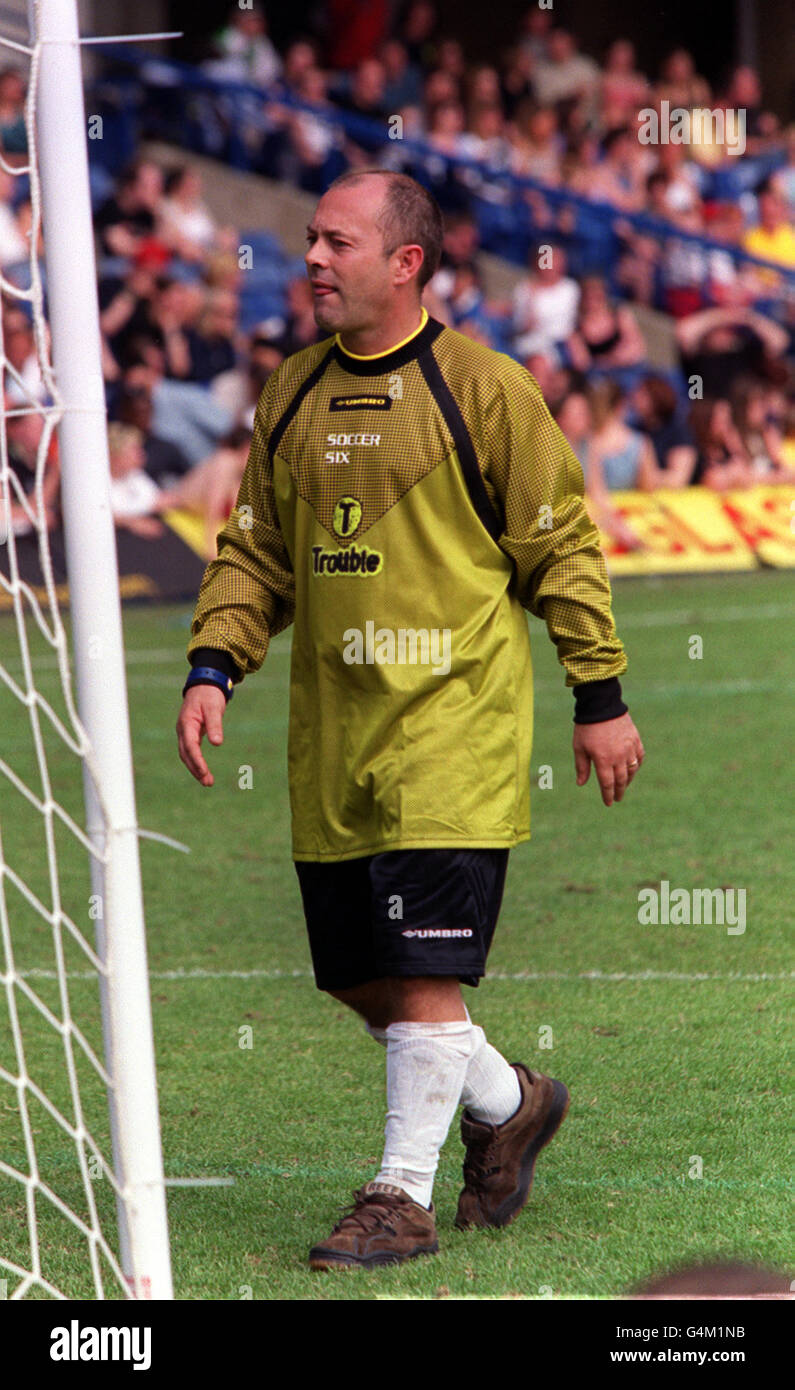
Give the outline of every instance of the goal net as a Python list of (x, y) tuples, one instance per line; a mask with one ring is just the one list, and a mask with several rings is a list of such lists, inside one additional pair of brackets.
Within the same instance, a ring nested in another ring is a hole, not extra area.
[[(0, 777), (0, 1298), (118, 1298), (172, 1297), (155, 1080), (115, 547), (109, 497), (106, 432), (76, 0), (30, 0), (27, 43), (0, 36), (3, 59), (25, 73), (25, 155), (0, 154), (3, 203), (15, 205), (17, 228), (29, 223), (29, 255), (0, 272)], [(57, 551), (68, 567), (68, 590), (54, 581), (53, 556)]]

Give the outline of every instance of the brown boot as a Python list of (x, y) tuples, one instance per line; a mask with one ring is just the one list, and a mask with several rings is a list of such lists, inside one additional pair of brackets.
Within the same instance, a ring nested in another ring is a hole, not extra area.
[(354, 1193), (354, 1205), (335, 1226), (327, 1240), (313, 1247), (309, 1254), (310, 1268), (317, 1270), (327, 1270), (342, 1266), (370, 1267), (401, 1262), (421, 1255), (437, 1253), (438, 1248), (433, 1207), (429, 1210), (416, 1203), (399, 1187), (371, 1182)]
[(464, 1111), (461, 1122), (461, 1132), (466, 1151), (463, 1168), (465, 1185), (460, 1195), (455, 1225), (461, 1229), (474, 1226), (500, 1227), (510, 1224), (520, 1212), (528, 1198), (536, 1157), (543, 1146), (552, 1138), (565, 1116), (569, 1101), (569, 1093), (563, 1083), (531, 1070), (521, 1063), (512, 1064), (519, 1080), (522, 1100), (516, 1113), (498, 1127), (475, 1120)]

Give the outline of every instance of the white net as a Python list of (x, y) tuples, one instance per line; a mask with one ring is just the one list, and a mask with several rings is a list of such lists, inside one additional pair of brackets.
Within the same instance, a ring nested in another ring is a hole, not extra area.
[[(103, 978), (102, 870), (111, 835), (91, 839), (84, 828), (83, 777), (92, 780), (103, 816), (105, 811), (89, 741), (75, 709), (67, 634), (58, 605), (66, 595), (53, 579), (53, 551), (59, 548), (57, 427), (64, 409), (52, 367), (44, 301), (40, 183), (37, 170), (36, 93), (41, 44), (18, 45), (2, 39), (3, 57), (11, 58), (27, 88), (24, 104), (25, 155), (0, 154), (3, 211), (9, 227), (21, 233), (29, 221), (29, 251), (18, 263), (4, 262), (0, 274), (0, 373), (0, 819), (0, 1298), (131, 1298), (120, 1255), (115, 1202), (124, 1195), (115, 1175), (108, 1105), (114, 1084), (104, 1062), (101, 985)], [(115, 576), (97, 577), (98, 582), (115, 584)]]

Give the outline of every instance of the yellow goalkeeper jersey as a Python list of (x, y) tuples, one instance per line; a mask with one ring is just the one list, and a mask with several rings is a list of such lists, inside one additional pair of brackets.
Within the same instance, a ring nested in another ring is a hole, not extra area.
[(417, 332), (387, 352), (364, 358), (346, 351), (337, 335), (288, 357), (267, 381), (256, 408), (251, 449), (235, 508), (221, 533), (198, 595), (188, 652), (207, 647), (227, 652), (243, 676), (260, 668), (272, 636), (293, 622), (288, 760), (294, 860), (338, 861), (388, 850), (441, 847), (510, 847), (529, 837), (533, 675), (525, 609), (545, 620), (570, 686), (617, 676), (627, 667), (611, 614), (610, 590), (597, 532), (585, 509), (581, 466), (549, 413), (534, 378), (515, 361), (444, 326), (423, 312)]

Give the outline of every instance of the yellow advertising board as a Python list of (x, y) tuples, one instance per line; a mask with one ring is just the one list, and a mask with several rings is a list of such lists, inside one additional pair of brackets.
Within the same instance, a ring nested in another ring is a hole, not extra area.
[[(607, 533), (599, 531), (610, 576), (739, 571), (755, 570), (760, 565), (795, 569), (795, 485), (775, 485), (718, 493), (706, 488), (663, 489), (652, 492), (626, 491), (610, 493), (610, 503), (639, 541), (637, 550), (616, 544)], [(164, 514), (169, 525), (197, 555), (209, 560), (205, 520), (192, 512), (172, 510)]]
[(717, 493), (705, 488), (663, 489), (650, 493), (628, 491), (611, 493), (609, 502), (638, 541), (637, 549), (615, 543), (607, 533), (599, 532), (609, 573), (613, 576), (644, 574), (690, 573), (753, 570), (761, 564), (795, 569), (795, 486), (782, 484)]

